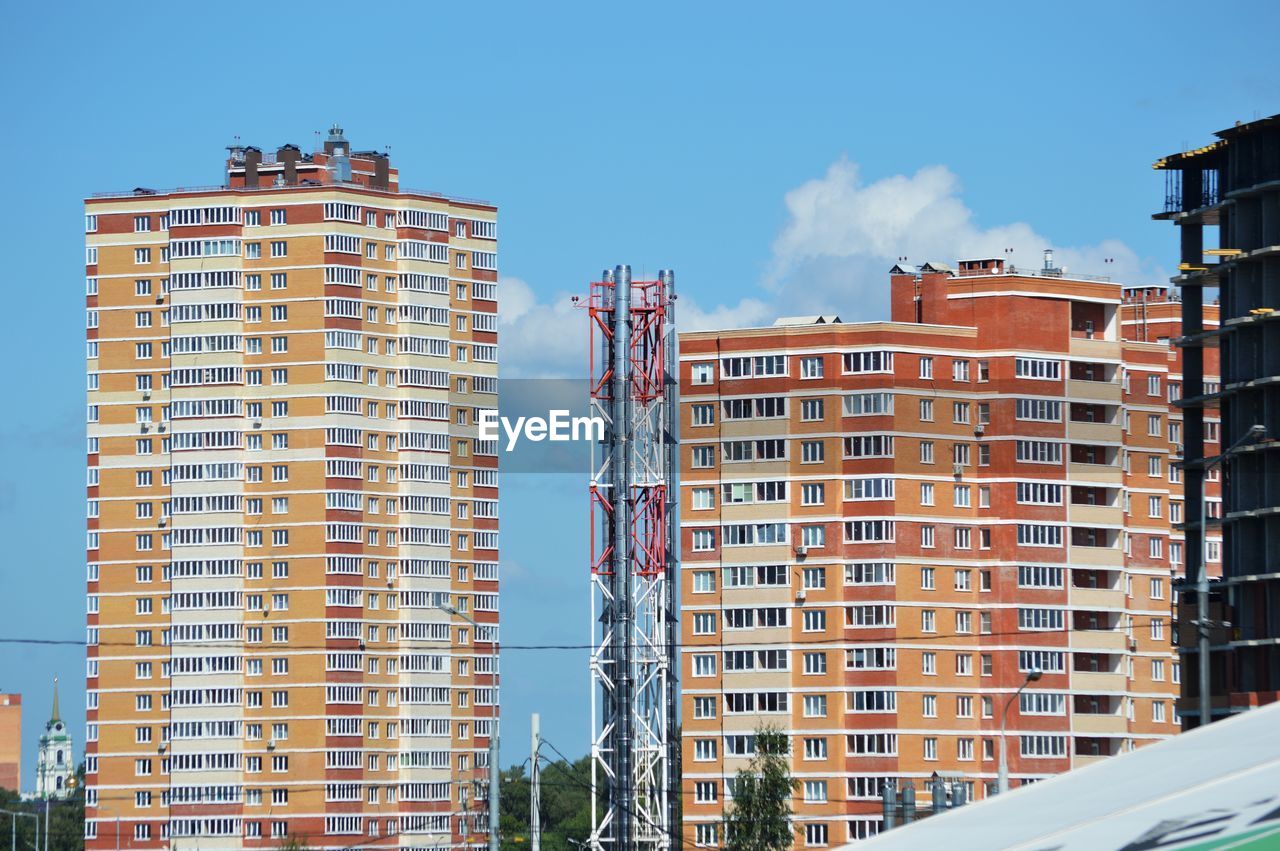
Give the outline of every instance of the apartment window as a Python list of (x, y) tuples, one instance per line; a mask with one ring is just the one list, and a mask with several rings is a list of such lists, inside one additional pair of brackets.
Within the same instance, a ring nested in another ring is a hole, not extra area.
[(936, 568), (930, 567), (922, 567), (920, 574), (920, 586), (922, 590), (934, 590), (936, 586), (935, 584), (936, 578)]
[(1147, 377), (1147, 394), (1150, 396), (1159, 396), (1161, 392), (1160, 389), (1160, 377), (1157, 375), (1151, 375)]
[(935, 487), (934, 483), (924, 482), (920, 484), (920, 501), (922, 506), (931, 506), (935, 504)]
[(929, 380), (933, 379), (933, 357), (923, 356), (919, 360), (919, 378)]
[(801, 401), (801, 421), (818, 421), (824, 418), (824, 399), (806, 399)]
[(1162, 418), (1158, 415), (1148, 415), (1148, 435), (1158, 437), (1162, 435), (1163, 431), (1162, 424)]
[(919, 419), (923, 422), (932, 422), (934, 419), (934, 403), (932, 399), (921, 399), (919, 402)]
[(929, 675), (936, 675), (936, 652), (930, 651), (924, 651), (921, 655), (921, 664), (922, 674)]
[(1015, 419), (1026, 421), (1059, 422), (1062, 417), (1062, 405), (1061, 401), (1033, 398), (1017, 398), (1015, 402)]
[(921, 624), (921, 632), (932, 633), (936, 632), (936, 611), (927, 609), (922, 611)]
[(134, 263), (138, 265), (143, 265), (151, 263), (151, 248), (134, 248)]
[(696, 385), (703, 385), (712, 383), (714, 379), (714, 363), (694, 363), (691, 368), (691, 373), (692, 383)]
[(919, 447), (920, 463), (925, 464), (934, 464), (934, 445), (933, 441), (921, 440)]
[(818, 483), (802, 484), (802, 505), (810, 506), (821, 505), (825, 502), (824, 493), (825, 488), (824, 484)]
[(936, 761), (938, 757), (937, 737), (924, 737), (923, 742), (923, 758), (928, 761)]
[(923, 525), (920, 527), (921, 539), (921, 547), (926, 549), (935, 548), (935, 527), (932, 525)]
[(958, 424), (968, 424), (970, 421), (970, 405), (966, 402), (955, 402), (953, 405), (953, 423)]
[(287, 209), (272, 209), (270, 212), (270, 218), (269, 220), (271, 225), (283, 225), (287, 223)]
[(825, 443), (820, 440), (815, 441), (802, 441), (802, 463), (818, 463), (824, 460), (825, 452), (824, 454)]
[(805, 609), (803, 613), (802, 627), (804, 632), (821, 632), (825, 631), (826, 623), (826, 614), (825, 610), (821, 610)]
[(822, 357), (818, 356), (800, 358), (801, 374), (801, 379), (813, 379), (822, 378), (824, 374), (824, 362)]

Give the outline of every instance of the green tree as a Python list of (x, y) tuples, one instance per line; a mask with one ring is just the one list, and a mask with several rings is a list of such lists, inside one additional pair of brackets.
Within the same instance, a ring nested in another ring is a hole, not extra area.
[[(591, 767), (590, 756), (585, 756), (573, 762), (561, 761), (544, 763), (541, 774), (541, 851), (578, 851), (571, 842), (580, 843), (588, 839), (591, 829), (590, 801)], [(530, 843), (530, 779), (526, 766), (520, 765), (501, 772), (501, 798), (500, 831), (502, 851), (527, 851)]]
[(793, 845), (791, 797), (795, 786), (789, 770), (789, 740), (785, 733), (777, 729), (761, 727), (755, 732), (755, 754), (746, 769), (739, 771), (734, 780), (732, 804), (727, 814), (726, 839), (728, 851), (785, 851)]
[[(44, 844), (45, 809), (48, 805), (49, 847), (61, 851), (83, 851), (85, 810), (84, 768), (83, 763), (77, 769), (74, 793), (67, 799), (48, 802), (38, 800), (22, 801), (18, 793), (7, 790), (0, 790), (0, 809), (32, 814), (38, 818), (42, 848)], [(19, 817), (16, 836), (18, 847), (33, 847), (37, 828), (36, 819)], [(11, 835), (12, 827), (9, 821), (13, 816), (0, 814), (0, 840), (7, 844)]]

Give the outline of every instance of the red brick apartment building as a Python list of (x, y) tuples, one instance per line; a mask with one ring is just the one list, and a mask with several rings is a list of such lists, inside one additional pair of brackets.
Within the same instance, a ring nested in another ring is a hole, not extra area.
[(833, 316), (782, 320), (769, 327), (681, 335), (682, 748), (685, 840), (700, 846), (722, 845), (728, 781), (750, 758), (756, 726), (773, 724), (791, 734), (797, 847), (838, 845), (879, 832), (883, 781), (913, 782), (925, 806), (924, 782), (936, 772), (964, 784), (971, 799), (989, 795), (997, 776), (1001, 715), (1032, 669), (1044, 672), (1008, 709), (1007, 732), (1011, 785), (1017, 786), (1176, 734), (1179, 661), (1173, 649), (1171, 585), (1183, 562), (1178, 453), (1180, 423), (1169, 402), (1178, 395), (1177, 306), (1163, 290), (1134, 290), (1058, 270), (1015, 271), (999, 259), (891, 270), (891, 321), (846, 323)]

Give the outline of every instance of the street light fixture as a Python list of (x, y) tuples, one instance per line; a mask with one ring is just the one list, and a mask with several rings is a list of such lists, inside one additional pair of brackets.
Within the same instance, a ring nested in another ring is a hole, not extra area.
[[(499, 743), (497, 686), (498, 668), (498, 643), (491, 640), (491, 668), (490, 673), (493, 690), (493, 700), (494, 712), (491, 719), (488, 753), (488, 765), (489, 791), (487, 809), (489, 818), (488, 843), (489, 851), (499, 851), (500, 788), (499, 765)], [(447, 614), (461, 618), (473, 626), (478, 639), (481, 626), (475, 620), (455, 607), (446, 603), (439, 607)]]
[(1237, 449), (1266, 437), (1267, 431), (1265, 425), (1255, 424), (1249, 428), (1243, 436), (1217, 456), (1204, 459), (1200, 503), (1201, 562), (1199, 575), (1197, 579), (1197, 617), (1194, 623), (1197, 630), (1198, 640), (1199, 724), (1204, 726), (1212, 722), (1211, 669), (1210, 664), (1210, 629), (1219, 624), (1209, 621), (1208, 610), (1209, 580), (1208, 575), (1208, 505), (1206, 481), (1209, 470), (1223, 463)]
[(1040, 680), (1042, 676), (1041, 669), (1033, 668), (1028, 672), (1024, 681), (1015, 692), (1007, 700), (1002, 710), (1000, 727), (999, 754), (997, 789), (998, 793), (1004, 793), (1008, 791), (1008, 773), (1006, 731), (1007, 713), (1012, 703), (1030, 683)]
[(0, 814), (8, 814), (11, 818), (11, 838), (13, 851), (17, 849), (16, 835), (17, 817), (29, 817), (33, 819), (35, 826), (35, 847), (39, 849), (40, 820), (38, 815), (34, 813), (26, 813), (4, 809), (0, 809)]

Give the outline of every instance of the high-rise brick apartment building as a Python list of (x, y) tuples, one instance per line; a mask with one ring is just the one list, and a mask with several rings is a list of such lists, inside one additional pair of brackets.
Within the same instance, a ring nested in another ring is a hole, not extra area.
[(798, 846), (838, 845), (879, 831), (883, 781), (912, 782), (927, 807), (924, 783), (936, 772), (983, 798), (997, 778), (1000, 722), (1006, 705), (1034, 668), (1044, 673), (1009, 707), (1007, 737), (1012, 786), (1067, 770), (1177, 733), (1178, 662), (1172, 651), (1171, 581), (1186, 555), (1170, 524), (1182, 511), (1178, 470), (1169, 464), (1181, 435), (1169, 412), (1173, 328), (1155, 324), (1155, 308), (1127, 305), (1120, 285), (1054, 269), (1017, 273), (996, 259), (892, 270), (892, 321), (849, 324), (827, 316), (780, 321), (772, 327), (684, 334), (681, 341), (682, 684), (685, 839), (702, 846), (722, 843), (727, 780), (746, 763), (757, 725), (772, 724), (791, 733)]
[[(1164, 208), (1153, 217), (1175, 224), (1179, 238), (1179, 274), (1171, 280), (1179, 287), (1184, 334), (1178, 341), (1185, 364), (1185, 396), (1180, 402), (1186, 422), (1186, 464), (1188, 575), (1198, 577), (1200, 529), (1207, 528), (1212, 556), (1216, 537), (1222, 538), (1223, 570), (1207, 596), (1210, 713), (1216, 717), (1280, 699), (1280, 455), (1280, 236), (1280, 114), (1223, 129), (1212, 144), (1164, 157), (1153, 165), (1167, 177)], [(1187, 664), (1188, 721), (1200, 722), (1200, 650), (1195, 629), (1184, 629), (1181, 638)], [(1211, 474), (1225, 468), (1222, 505), (1202, 523), (1199, 507), (1201, 481), (1206, 477), (1206, 458)], [(1200, 324), (1201, 307), (1216, 296), (1222, 323), (1212, 327)], [(1194, 585), (1183, 598), (1189, 611), (1198, 611)], [(1215, 408), (1221, 411), (1220, 437), (1210, 423)], [(1209, 374), (1220, 353), (1221, 379), (1218, 383)], [(1218, 575), (1211, 560), (1209, 577)], [(1263, 434), (1250, 434), (1256, 425)]]
[[(288, 835), (317, 850), (370, 842), (377, 847), (440, 848), (463, 843), (482, 821), (485, 750), (497, 710), (497, 481), (495, 449), (476, 440), (475, 412), (496, 405), (496, 207), (401, 187), (385, 153), (354, 152), (336, 127), (319, 152), (232, 147), (223, 186), (94, 196), (86, 201), (88, 297), (88, 614), (87, 847), (136, 848), (268, 848)], [(481, 627), (445, 612), (452, 605)]]

